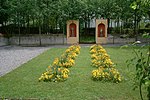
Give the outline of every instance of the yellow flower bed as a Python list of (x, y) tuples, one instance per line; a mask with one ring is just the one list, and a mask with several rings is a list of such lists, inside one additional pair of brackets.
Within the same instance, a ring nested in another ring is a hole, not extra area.
[(78, 45), (74, 45), (72, 46), (71, 46), (68, 48), (66, 50), (61, 56), (60, 58), (55, 58), (55, 59), (52, 64), (53, 65), (47, 66), (49, 67), (45, 70), (47, 71), (43, 73), (39, 79), (39, 81), (50, 81), (57, 82), (66, 80), (69, 76), (69, 70), (68, 68), (72, 67), (75, 63), (75, 59), (80, 52), (80, 46)]
[(120, 74), (116, 68), (115, 70), (114, 64), (111, 60), (105, 49), (102, 46), (98, 45), (95, 45), (91, 46), (90, 50), (92, 62), (92, 66), (97, 68), (97, 69), (92, 71), (92, 79), (94, 80), (98, 80), (103, 81), (101, 80), (108, 81), (112, 81), (116, 83), (121, 82), (122, 79)]

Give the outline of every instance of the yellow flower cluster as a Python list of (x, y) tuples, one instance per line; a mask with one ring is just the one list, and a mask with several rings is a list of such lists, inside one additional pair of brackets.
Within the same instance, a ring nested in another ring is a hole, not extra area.
[(75, 63), (75, 59), (80, 52), (80, 46), (78, 45), (75, 45), (71, 46), (66, 50), (64, 54), (62, 54), (62, 56), (60, 58), (60, 66), (63, 67), (68, 68), (72, 67)]
[(47, 69), (47, 71), (43, 73), (39, 79), (39, 81), (43, 81), (41, 80), (46, 81), (53, 81), (54, 82), (63, 81), (68, 78), (69, 70), (66, 68), (53, 67), (49, 66)]
[(105, 49), (102, 46), (98, 45), (95, 45), (91, 46), (90, 50), (92, 62), (92, 66), (98, 68), (98, 69), (92, 71), (92, 76), (93, 80), (97, 80), (112, 81), (117, 83), (120, 82), (122, 79), (120, 73), (115, 69), (114, 64), (111, 60)]
[(69, 70), (68, 68), (73, 66), (75, 63), (75, 58), (80, 52), (80, 46), (78, 45), (75, 45), (71, 46), (67, 49), (66, 50), (61, 56), (60, 58), (55, 58), (55, 59), (50, 67), (49, 65), (46, 71), (46, 72), (43, 73), (39, 79), (39, 81), (50, 81), (57, 82), (66, 80), (68, 78)]
[(92, 50), (90, 50), (92, 61), (92, 66), (99, 68), (97, 67), (102, 66), (106, 68), (110, 67), (109, 68), (114, 66), (112, 65), (114, 65), (106, 51), (102, 46), (98, 45), (93, 45), (93, 47), (92, 45), (90, 49)]

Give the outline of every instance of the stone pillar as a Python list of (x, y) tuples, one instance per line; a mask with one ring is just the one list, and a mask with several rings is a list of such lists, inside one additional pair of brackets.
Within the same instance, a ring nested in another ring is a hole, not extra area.
[(96, 19), (96, 34), (95, 35), (96, 39), (96, 43), (99, 44), (103, 44), (107, 43), (107, 27), (108, 27), (107, 23), (107, 19)]
[(75, 44), (79, 43), (79, 21), (77, 20), (68, 20), (67, 23), (67, 44)]

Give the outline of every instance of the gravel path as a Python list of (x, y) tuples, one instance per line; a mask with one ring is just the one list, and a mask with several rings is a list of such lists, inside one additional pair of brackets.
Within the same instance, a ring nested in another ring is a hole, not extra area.
[(46, 50), (50, 48), (51, 47), (24, 47), (10, 46), (6, 46), (4, 47), (0, 47), (0, 77), (6, 74), (15, 69), (24, 63), (25, 63), (33, 58), (37, 56)]

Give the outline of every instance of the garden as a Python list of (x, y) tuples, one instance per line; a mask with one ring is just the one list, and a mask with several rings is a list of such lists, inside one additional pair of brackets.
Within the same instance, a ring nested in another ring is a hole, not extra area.
[[(150, 100), (150, 25), (150, 0), (1, 0), (0, 5), (0, 59), (0, 100)], [(39, 55), (26, 62), (26, 59), (29, 58), (30, 52), (32, 52), (31, 57), (36, 50)], [(24, 63), (18, 66), (17, 65), (13, 71), (14, 64), (13, 60), (16, 62), (23, 61)], [(13, 70), (4, 75), (3, 73), (9, 70)], [(76, 42), (73, 42), (76, 36), (77, 37)], [(71, 23), (67, 25), (69, 19)], [(21, 50), (25, 48), (29, 50)], [(40, 53), (43, 49), (44, 53)], [(20, 55), (24, 53), (24, 56)], [(5, 57), (10, 59), (5, 59)], [(17, 59), (22, 57), (22, 59)], [(69, 37), (70, 41), (68, 42)]]
[[(141, 98), (138, 88), (134, 90), (134, 81), (136, 70), (134, 66), (127, 67), (126, 61), (136, 55), (134, 55), (132, 47), (125, 48), (115, 47), (105, 47), (98, 45), (94, 45), (86, 47), (82, 47), (78, 45), (74, 45), (66, 48), (54, 48), (50, 49), (28, 62), (22, 65), (18, 68), (11, 72), (1, 77), (0, 78), (0, 98), (3, 99), (36, 99), (65, 100), (94, 100), (138, 100)], [(142, 92), (144, 100), (148, 99), (147, 98), (147, 91), (145, 87), (142, 87)], [(144, 53), (147, 53), (147, 48), (149, 47), (145, 47), (140, 50)], [(133, 49), (138, 50), (140, 47), (137, 46)]]

